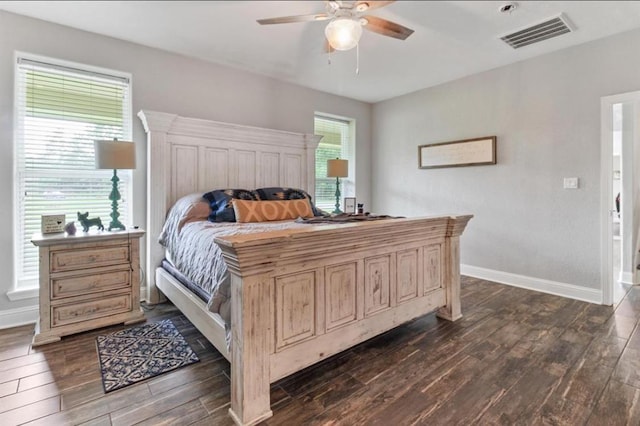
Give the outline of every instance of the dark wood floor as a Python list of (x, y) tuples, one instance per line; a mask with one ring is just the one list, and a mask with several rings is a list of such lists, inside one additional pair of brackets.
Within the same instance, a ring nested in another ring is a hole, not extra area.
[[(640, 316), (640, 288), (632, 288), (620, 305), (615, 309), (463, 277), (463, 319), (453, 324), (427, 315), (273, 385), (271, 394), (274, 416), (265, 423), (269, 425), (378, 425), (447, 425), (492, 424), (611, 425), (640, 424), (640, 332), (637, 327)], [(116, 326), (65, 338), (62, 342), (31, 349), (32, 325), (0, 331), (0, 425), (28, 424), (49, 425), (64, 424), (119, 425), (131, 424), (232, 425), (227, 413), (229, 402), (229, 364), (172, 305), (163, 304), (146, 313), (149, 320), (171, 318), (201, 358), (201, 362), (105, 395), (102, 389), (94, 337), (123, 327)]]

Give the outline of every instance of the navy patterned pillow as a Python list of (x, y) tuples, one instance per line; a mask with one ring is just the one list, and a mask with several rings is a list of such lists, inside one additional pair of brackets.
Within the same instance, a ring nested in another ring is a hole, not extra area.
[(311, 206), (314, 216), (323, 216), (323, 214), (320, 210), (316, 208), (312, 201), (312, 197), (304, 190), (295, 188), (273, 187), (268, 187), (266, 188), (260, 188), (253, 191), (254, 195), (260, 200), (285, 200), (302, 199), (307, 198)]
[(208, 218), (209, 221), (214, 222), (235, 222), (236, 220), (232, 202), (233, 199), (238, 199), (254, 201), (258, 200), (255, 194), (251, 191), (243, 189), (223, 189), (221, 190), (215, 190), (204, 194), (203, 197), (211, 204), (211, 212)]

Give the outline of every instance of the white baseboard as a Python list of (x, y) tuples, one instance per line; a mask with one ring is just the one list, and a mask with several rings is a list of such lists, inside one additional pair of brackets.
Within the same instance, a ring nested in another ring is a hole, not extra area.
[(599, 289), (592, 289), (565, 283), (558, 282), (499, 271), (463, 264), (461, 267), (461, 274), (473, 277), (522, 288), (551, 294), (597, 304), (603, 304), (602, 291)]
[(13, 309), (10, 310), (0, 311), (0, 329), (9, 328), (29, 324), (34, 324), (37, 322), (39, 315), (39, 306), (37, 305)]
[(635, 273), (625, 272), (621, 272), (619, 281), (623, 284), (630, 285), (635, 285), (640, 284), (640, 283), (637, 279)]

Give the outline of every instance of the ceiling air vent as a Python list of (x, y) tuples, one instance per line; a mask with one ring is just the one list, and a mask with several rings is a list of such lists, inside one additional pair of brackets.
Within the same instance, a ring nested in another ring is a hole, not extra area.
[(572, 31), (567, 19), (562, 15), (559, 16), (507, 35), (499, 37), (505, 42), (515, 49), (519, 48), (548, 39), (564, 34), (568, 33)]

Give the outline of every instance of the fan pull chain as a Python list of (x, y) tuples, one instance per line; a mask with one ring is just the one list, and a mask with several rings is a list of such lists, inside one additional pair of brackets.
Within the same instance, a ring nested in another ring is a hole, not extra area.
[(356, 75), (359, 75), (359, 44), (360, 43), (356, 44), (356, 72), (355, 70)]

